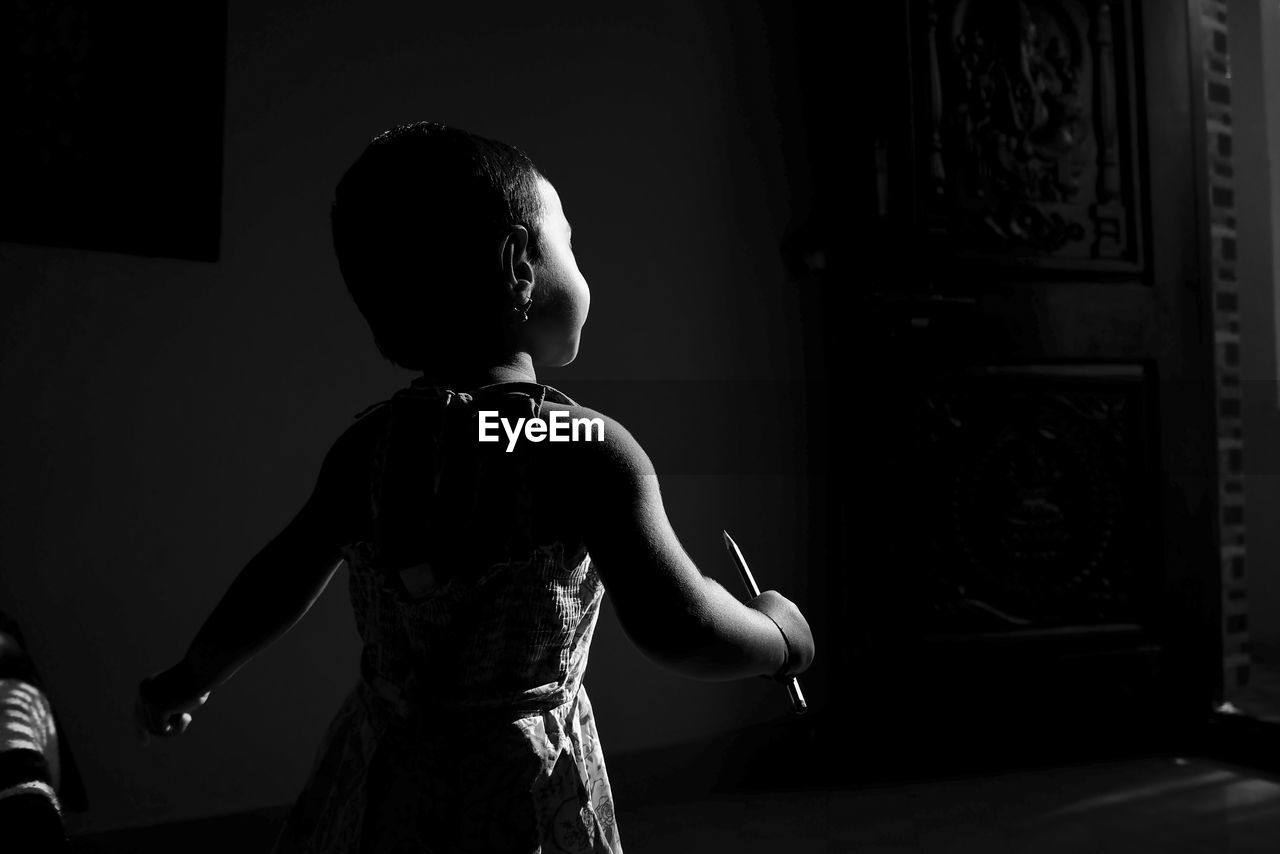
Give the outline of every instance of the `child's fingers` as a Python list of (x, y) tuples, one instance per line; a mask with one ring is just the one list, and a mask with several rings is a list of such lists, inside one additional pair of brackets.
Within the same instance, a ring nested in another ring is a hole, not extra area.
[(179, 715), (166, 714), (156, 709), (141, 699), (135, 705), (134, 725), (143, 744), (149, 744), (152, 736), (165, 737), (178, 735), (185, 731), (192, 717), (186, 713)]
[(172, 737), (181, 735), (185, 733), (191, 724), (192, 718), (191, 714), (187, 713), (169, 716), (161, 725), (158, 735), (165, 737)]
[(190, 722), (190, 715), (183, 713), (184, 714), (171, 716), (164, 722), (164, 734), (168, 736), (175, 736), (183, 734)]
[(203, 705), (209, 698), (211, 691), (190, 699), (166, 695), (164, 691), (163, 674), (145, 678), (140, 685), (134, 709), (135, 730), (140, 741), (144, 746), (149, 745), (153, 737), (165, 738), (179, 736), (187, 731), (192, 721), (191, 711)]

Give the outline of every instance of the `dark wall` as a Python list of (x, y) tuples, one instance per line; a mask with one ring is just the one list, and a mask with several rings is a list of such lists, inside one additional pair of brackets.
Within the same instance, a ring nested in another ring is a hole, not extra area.
[[(741, 585), (722, 554), (720, 528), (736, 533), (761, 581), (808, 606), (807, 485), (803, 472), (804, 413), (793, 393), (801, 353), (793, 286), (787, 285), (777, 245), (808, 194), (786, 15), (748, 3), (552, 4), (349, 4), (235, 1), (229, 7), (221, 259), (207, 263), (11, 244), (0, 245), (0, 384), (0, 597), (21, 620), (83, 768), (92, 810), (76, 827), (109, 828), (290, 802), (337, 705), (356, 677), (358, 648), (341, 570), (307, 618), (212, 697), (185, 737), (143, 748), (134, 740), (129, 714), (138, 679), (175, 661), (244, 562), (290, 519), (311, 489), (320, 459), (356, 411), (412, 379), (381, 360), (339, 277), (326, 228), (333, 183), (370, 137), (394, 123), (429, 118), (516, 143), (528, 151), (556, 185), (575, 230), (575, 251), (594, 292), (579, 361), (539, 378), (618, 418), (644, 443), (661, 474), (668, 513), (698, 566), (734, 591)], [(587, 677), (607, 755), (677, 744), (789, 714), (786, 698), (767, 682), (688, 682), (647, 662), (626, 640), (608, 608), (601, 617)]]

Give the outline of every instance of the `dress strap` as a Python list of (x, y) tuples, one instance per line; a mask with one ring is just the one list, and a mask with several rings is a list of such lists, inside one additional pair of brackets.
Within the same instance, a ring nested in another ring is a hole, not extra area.
[(446, 404), (455, 398), (467, 403), (472, 403), (477, 395), (501, 391), (512, 393), (525, 393), (535, 402), (534, 412), (540, 416), (543, 404), (547, 400), (565, 405), (575, 406), (579, 405), (572, 398), (555, 388), (548, 385), (525, 381), (508, 381), (489, 384), (475, 388), (471, 391), (456, 391), (451, 387), (432, 383), (424, 377), (418, 377), (409, 386), (398, 391), (390, 398), (375, 402), (359, 412), (355, 413), (354, 418), (358, 420), (399, 397), (428, 395), (440, 397)]
[(549, 385), (524, 381), (509, 381), (490, 384), (476, 388), (473, 393), (477, 395), (482, 392), (502, 388), (509, 388), (517, 392), (523, 391), (535, 399), (538, 403), (536, 410), (540, 415), (543, 402), (547, 400), (566, 405), (574, 406), (578, 405), (574, 400), (557, 389)]
[(364, 417), (379, 407), (386, 405), (389, 402), (386, 400), (382, 400), (371, 404), (362, 410), (355, 413), (353, 419), (358, 420)]
[(407, 386), (398, 390), (388, 398), (375, 402), (359, 412), (355, 413), (354, 418), (358, 420), (379, 408), (405, 398), (426, 399), (435, 400), (445, 407), (456, 401), (471, 403), (472, 396), (465, 392), (458, 392), (447, 386), (425, 383), (422, 377)]
[(579, 404), (567, 395), (551, 386), (544, 386), (547, 392), (547, 398), (555, 402), (571, 406), (578, 406)]

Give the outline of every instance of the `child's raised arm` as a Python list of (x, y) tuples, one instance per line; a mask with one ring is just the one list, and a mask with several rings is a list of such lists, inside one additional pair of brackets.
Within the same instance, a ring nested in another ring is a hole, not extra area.
[(367, 494), (358, 484), (353, 454), (357, 424), (335, 442), (322, 464), (313, 492), (293, 520), (246, 564), (195, 637), (187, 653), (177, 665), (143, 682), (138, 703), (140, 721), (152, 735), (181, 734), (164, 725), (196, 705), (265, 647), (285, 633), (303, 617), (323, 591), (341, 562), (340, 548), (352, 539), (365, 507), (360, 499)]
[[(812, 633), (798, 607), (775, 591), (766, 591), (748, 606), (713, 579), (703, 575), (682, 548), (663, 508), (656, 472), (641, 446), (620, 423), (587, 409), (588, 417), (604, 419), (604, 442), (580, 443), (586, 458), (583, 472), (589, 488), (583, 491), (587, 546), (625, 632), (650, 659), (692, 678), (721, 681), (755, 676), (794, 675), (808, 668), (814, 654)], [(781, 627), (791, 641), (790, 660)]]

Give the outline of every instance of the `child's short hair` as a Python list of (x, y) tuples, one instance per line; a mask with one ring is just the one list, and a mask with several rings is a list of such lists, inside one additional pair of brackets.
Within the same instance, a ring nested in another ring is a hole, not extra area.
[(542, 207), (537, 181), (542, 174), (526, 154), (514, 146), (434, 122), (422, 121), (395, 127), (375, 137), (338, 183), (330, 213), (334, 247), (346, 286), (369, 325), (380, 353), (393, 363), (412, 370), (444, 369), (449, 361), (487, 355), (501, 342), (502, 292), (497, 278), (500, 240), (516, 224), (530, 231), (529, 259), (540, 260)]

